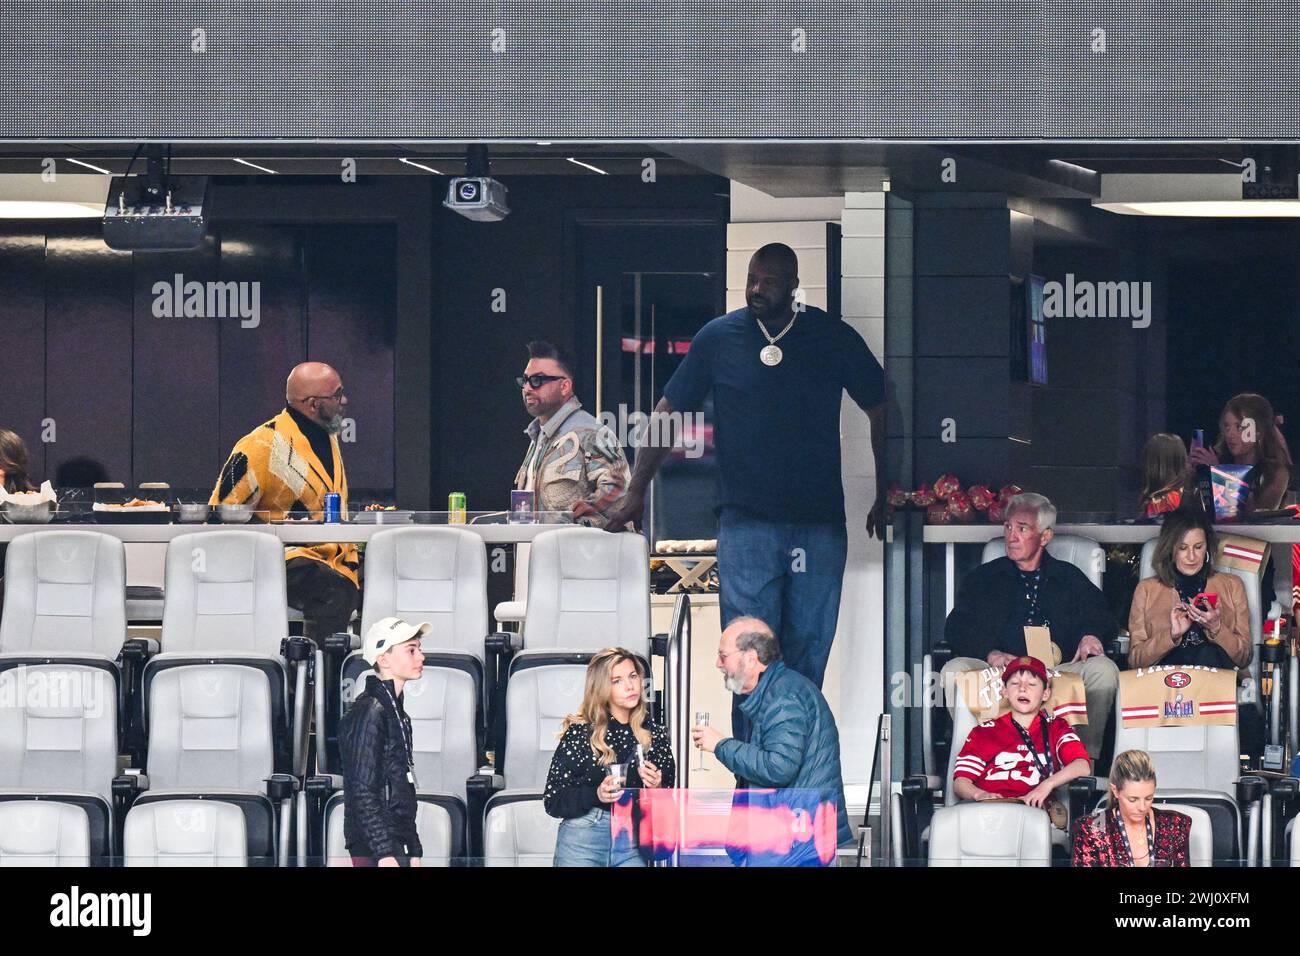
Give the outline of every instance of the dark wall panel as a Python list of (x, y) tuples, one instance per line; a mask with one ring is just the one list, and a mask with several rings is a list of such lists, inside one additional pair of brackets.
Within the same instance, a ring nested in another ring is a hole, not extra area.
[(56, 421), (57, 441), (47, 449), (47, 468), (52, 472), (60, 462), (86, 454), (103, 462), (111, 479), (131, 482), (133, 447), (132, 411), (133, 295), (131, 254), (109, 251), (98, 236), (87, 236), (78, 229), (50, 229), (46, 253), (47, 367), (46, 413)]
[(165, 306), (159, 299), (172, 298), (178, 274), (183, 292), (186, 282), (206, 283), (217, 278), (217, 244), (211, 236), (200, 249), (182, 253), (134, 253), (133, 391), (134, 481), (168, 481), (174, 489), (197, 489), (213, 485), (221, 454), (218, 444), (218, 396), (217, 351), (219, 326), (239, 319), (177, 315), (166, 317), (167, 310), (175, 311), (174, 301)]
[(350, 488), (384, 490), (394, 487), (394, 337), (396, 273), (394, 228), (387, 226), (316, 227), (306, 234), (304, 253), (307, 286), (307, 355), (310, 360), (327, 362), (337, 369), (348, 393), (349, 405), (344, 415), (355, 420), (354, 441), (341, 444)]
[(305, 359), (305, 314), (300, 274), (301, 253), (298, 229), (288, 227), (239, 225), (220, 228), (220, 276), (225, 280), (260, 282), (260, 322), (256, 328), (244, 328), (237, 322), (224, 322), (219, 327), (219, 385), (220, 453), (212, 466), (212, 481), (234, 442), (261, 423), (271, 418), (284, 407), (284, 382), (291, 368)]
[(0, 427), (14, 431), (24, 440), (29, 452), (31, 476), (38, 483), (46, 477), (46, 447), (41, 441), (45, 396), (45, 325), (44, 270), (45, 239), (43, 231), (23, 231), (0, 233), (0, 324), (0, 379), (4, 395), (0, 417)]
[[(717, 262), (673, 246), (683, 242), (684, 230), (648, 224), (645, 209), (667, 216), (685, 210), (697, 218), (717, 217), (719, 233), (710, 251), (716, 261), (725, 251), (725, 213), (719, 211), (720, 180), (706, 176), (650, 185), (629, 177), (520, 177), (510, 183), (511, 214), (503, 223), (476, 223), (441, 210), (434, 216), (441, 258), (435, 265), (436, 307), (434, 346), (434, 410), (443, 464), (431, 490), (435, 508), (450, 490), (466, 491), (471, 511), (507, 508), (511, 484), (529, 443), (522, 431), (530, 422), (514, 379), (527, 362), (526, 342), (544, 338), (575, 351), (580, 366), (577, 393), (587, 409), (594, 411), (594, 295), (584, 278), (610, 274), (597, 260), (622, 259), (625, 269), (655, 270), (673, 262), (678, 270), (702, 271), (719, 267)], [(622, 355), (616, 350), (621, 273), (606, 286), (606, 397), (618, 394), (615, 375)], [(657, 245), (649, 254), (623, 255), (618, 229), (641, 230), (639, 236), (654, 234)], [(580, 210), (598, 210), (612, 229), (580, 228), (574, 220)], [(506, 290), (506, 312), (490, 310), (495, 288)]]

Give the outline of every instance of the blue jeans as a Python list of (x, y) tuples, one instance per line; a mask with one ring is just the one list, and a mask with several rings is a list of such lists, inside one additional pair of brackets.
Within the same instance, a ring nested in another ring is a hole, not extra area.
[(836, 630), (847, 551), (847, 531), (842, 524), (771, 523), (727, 508), (721, 514), (718, 548), (722, 624), (724, 628), (738, 616), (754, 616), (766, 622), (778, 636), (785, 665), (811, 679), (820, 689)]
[[(843, 524), (812, 524), (766, 521), (729, 508), (721, 511), (718, 544), (722, 628), (739, 616), (753, 616), (766, 622), (777, 636), (786, 665), (821, 687), (837, 624), (847, 552), (847, 531)], [(737, 740), (748, 741), (748, 726), (739, 709), (741, 695), (733, 695), (732, 730)]]
[(620, 835), (617, 847), (613, 846), (611, 812), (603, 807), (595, 807), (581, 817), (562, 820), (558, 831), (553, 866), (558, 867), (642, 867), (646, 865), (636, 846), (626, 833)]

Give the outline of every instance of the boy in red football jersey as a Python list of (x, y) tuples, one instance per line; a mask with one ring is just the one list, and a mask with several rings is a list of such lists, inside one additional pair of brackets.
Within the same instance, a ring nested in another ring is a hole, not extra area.
[(1046, 808), (1054, 789), (1091, 772), (1091, 765), (1086, 748), (1063, 717), (1049, 718), (1043, 708), (1050, 694), (1050, 684), (1044, 664), (1036, 658), (1024, 656), (1010, 660), (1003, 674), (1003, 692), (1012, 710), (994, 720), (982, 723), (971, 731), (955, 763), (954, 791), (961, 800), (972, 801), (1003, 798), (1018, 799), (1031, 806)]

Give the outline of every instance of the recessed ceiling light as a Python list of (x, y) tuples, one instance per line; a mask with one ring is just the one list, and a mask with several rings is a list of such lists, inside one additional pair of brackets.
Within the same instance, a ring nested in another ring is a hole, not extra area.
[(443, 175), (440, 171), (432, 167), (424, 165), (404, 157), (399, 157), (399, 161), (403, 163), (426, 171), (438, 175)]
[(233, 161), (242, 165), (262, 171), (269, 174), (279, 174), (275, 170), (255, 164), (240, 158), (233, 158)]
[(36, 219), (97, 218), (103, 216), (111, 180), (109, 176), (85, 174), (64, 174), (49, 182), (45, 181), (40, 174), (0, 175), (0, 219)]
[(1245, 185), (1239, 173), (1187, 174), (1102, 174), (1100, 196), (1092, 201), (1093, 207), (1121, 215), (1234, 218), (1287, 218), (1300, 216), (1300, 199), (1290, 198), (1243, 199)]
[(112, 174), (109, 170), (101, 168), (80, 160), (73, 158), (66, 158), (66, 161), (95, 171), (101, 174), (111, 176)]
[(1136, 202), (1093, 202), (1094, 207), (1119, 214), (1150, 216), (1236, 218), (1269, 218), (1300, 217), (1300, 200), (1241, 200), (1160, 201)]
[(580, 161), (573, 157), (566, 157), (567, 161), (576, 165), (586, 168), (602, 175), (609, 175), (606, 171), (587, 163)]
[(36, 201), (0, 200), (0, 219), (51, 219), (74, 218), (95, 218), (102, 217), (104, 213), (103, 203), (94, 205), (63, 201)]

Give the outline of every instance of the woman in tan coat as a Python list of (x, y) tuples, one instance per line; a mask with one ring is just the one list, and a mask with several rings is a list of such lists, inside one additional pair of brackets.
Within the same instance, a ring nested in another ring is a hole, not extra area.
[[(1166, 516), (1153, 556), (1154, 576), (1140, 581), (1134, 595), (1129, 618), (1130, 644), (1128, 663), (1133, 668), (1150, 666), (1158, 663), (1243, 668), (1250, 663), (1253, 651), (1247, 597), (1241, 580), (1234, 574), (1215, 571), (1211, 560), (1216, 548), (1213, 528), (1200, 512), (1179, 510)], [(1202, 592), (1217, 596), (1217, 602), (1193, 600)]]

